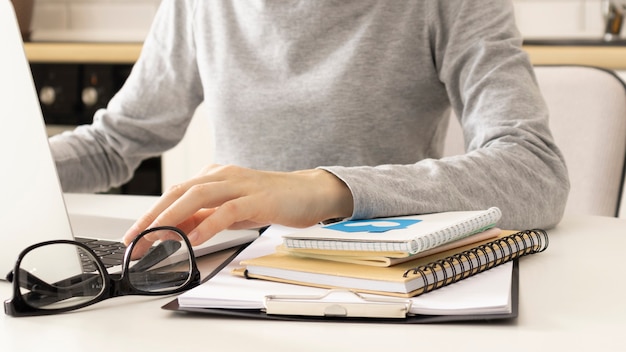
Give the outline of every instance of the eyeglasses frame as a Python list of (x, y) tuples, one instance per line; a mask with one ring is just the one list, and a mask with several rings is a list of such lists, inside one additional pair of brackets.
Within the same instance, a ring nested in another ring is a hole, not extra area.
[[(23, 250), (18, 257), (13, 271), (6, 276), (13, 284), (13, 297), (4, 302), (5, 314), (16, 317), (29, 316), (50, 315), (62, 313), (79, 309), (95, 304), (110, 298), (133, 295), (154, 296), (164, 296), (183, 292), (200, 284), (201, 280), (201, 274), (198, 268), (192, 246), (184, 232), (177, 227), (169, 226), (160, 226), (147, 229), (140, 233), (128, 246), (125, 250), (120, 278), (113, 278), (108, 272), (104, 264), (94, 251), (85, 244), (74, 240), (63, 239), (40, 242), (29, 246)], [(91, 300), (72, 306), (48, 309), (34, 307), (26, 303), (22, 296), (19, 280), (21, 262), (26, 254), (37, 248), (53, 244), (70, 244), (81, 248), (92, 256), (104, 280), (101, 292)], [(162, 230), (168, 230), (178, 233), (186, 244), (190, 254), (190, 275), (185, 284), (170, 290), (160, 291), (147, 291), (136, 288), (130, 282), (129, 274), (130, 254), (137, 243), (147, 234)]]

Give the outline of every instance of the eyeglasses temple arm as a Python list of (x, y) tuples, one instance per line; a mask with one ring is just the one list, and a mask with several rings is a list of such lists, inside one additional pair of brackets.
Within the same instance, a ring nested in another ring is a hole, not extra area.
[(84, 273), (50, 284), (40, 279), (36, 276), (24, 270), (20, 269), (19, 282), (20, 287), (27, 288), (30, 292), (24, 294), (30, 305), (43, 306), (67, 299), (72, 297), (89, 296), (97, 295), (102, 289), (102, 284), (101, 275), (97, 274)]
[(162, 242), (161, 242), (144, 256), (140, 259), (130, 268), (129, 267), (129, 272), (138, 272), (145, 271), (162, 261), (177, 251), (181, 247), (181, 243), (179, 241), (171, 240), (167, 240)]

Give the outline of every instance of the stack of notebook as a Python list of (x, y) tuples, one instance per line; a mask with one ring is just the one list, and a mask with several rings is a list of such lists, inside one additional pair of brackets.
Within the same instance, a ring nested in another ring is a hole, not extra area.
[(501, 214), (497, 208), (474, 212), (455, 212), (358, 221), (349, 221), (300, 229), (271, 226), (206, 283), (186, 292), (163, 308), (170, 310), (241, 317), (287, 320), (312, 320), (316, 321), (370, 319), (408, 323), (509, 319), (517, 317), (518, 295), (518, 257), (543, 251), (549, 242), (543, 230), (515, 231), (501, 231), (496, 226)]
[(481, 211), (444, 212), (434, 214), (341, 222), (315, 227), (285, 235), (281, 244), (274, 253), (242, 261), (233, 274), (253, 278), (325, 288), (346, 288), (357, 292), (372, 293), (391, 296), (412, 297), (461, 280), (524, 255), (543, 251), (547, 245), (547, 235), (540, 230), (518, 232), (514, 231), (501, 231), (496, 225), (501, 216), (500, 210), (496, 207)]

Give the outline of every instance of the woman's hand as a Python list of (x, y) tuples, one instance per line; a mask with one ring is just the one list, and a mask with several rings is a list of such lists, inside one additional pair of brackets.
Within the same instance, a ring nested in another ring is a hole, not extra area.
[[(127, 231), (123, 240), (127, 245), (142, 231), (150, 227), (169, 225), (178, 227), (187, 233), (192, 245), (200, 244), (224, 229), (236, 229), (260, 227), (271, 224), (279, 224), (292, 227), (308, 227), (326, 219), (348, 217), (352, 214), (353, 202), (351, 193), (347, 186), (334, 175), (324, 170), (316, 169), (291, 172), (272, 172), (255, 170), (234, 166), (211, 165), (203, 169), (200, 175), (173, 187), (163, 194), (156, 204)], [(148, 238), (153, 241), (157, 238)]]

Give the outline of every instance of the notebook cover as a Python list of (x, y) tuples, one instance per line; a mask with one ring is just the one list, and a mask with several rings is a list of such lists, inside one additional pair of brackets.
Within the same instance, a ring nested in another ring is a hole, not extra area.
[(467, 236), (494, 227), (501, 216), (501, 212), (496, 206), (485, 210), (473, 211), (456, 211), (397, 217), (342, 221), (319, 227), (314, 227), (294, 232), (283, 236), (285, 246), (289, 248), (312, 248), (338, 250), (358, 250), (392, 252), (400, 251), (414, 254)]
[(487, 322), (499, 320), (511, 320), (517, 318), (518, 314), (519, 296), (519, 266), (517, 258), (513, 263), (511, 289), (511, 312), (499, 314), (447, 315), (418, 315), (410, 316), (404, 319), (350, 318), (332, 317), (295, 316), (283, 315), (268, 315), (261, 310), (237, 309), (203, 308), (199, 308), (179, 307), (177, 298), (162, 306), (162, 309), (168, 310), (180, 313), (199, 315), (203, 314), (213, 317), (223, 317), (253, 319), (260, 319), (284, 321), (321, 322), (376, 323), (390, 323), (409, 324), (432, 323), (463, 322)]

